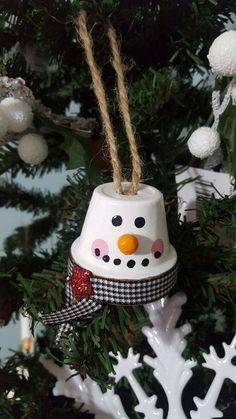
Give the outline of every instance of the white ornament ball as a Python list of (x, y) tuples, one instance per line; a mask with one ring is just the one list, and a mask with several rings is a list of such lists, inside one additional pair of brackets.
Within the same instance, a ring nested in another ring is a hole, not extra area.
[(48, 148), (46, 140), (40, 135), (31, 133), (26, 135), (21, 138), (18, 144), (18, 153), (20, 157), (24, 162), (32, 165), (36, 165), (41, 163), (42, 162), (47, 158), (48, 154)]
[(214, 40), (209, 50), (208, 57), (209, 62), (213, 72), (218, 75), (232, 77), (236, 75), (236, 30), (231, 30), (223, 33)]
[(220, 144), (220, 138), (218, 133), (215, 129), (208, 127), (200, 127), (192, 133), (187, 143), (189, 149), (192, 155), (198, 158), (202, 159), (206, 158), (210, 156), (219, 148)]
[(7, 118), (6, 118), (4, 113), (0, 111), (0, 138), (4, 137), (4, 136), (7, 132), (8, 131), (8, 127)]
[(33, 115), (31, 107), (25, 102), (21, 100), (12, 97), (4, 98), (0, 104), (0, 110), (5, 116), (7, 120), (8, 126), (8, 131), (18, 133), (25, 131), (31, 124), (33, 119)]

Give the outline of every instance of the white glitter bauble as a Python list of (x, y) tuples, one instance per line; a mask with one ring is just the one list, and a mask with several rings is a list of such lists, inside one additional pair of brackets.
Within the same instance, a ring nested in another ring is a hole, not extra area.
[(31, 107), (25, 102), (21, 100), (12, 97), (4, 98), (0, 104), (0, 109), (4, 114), (7, 120), (8, 126), (8, 131), (18, 133), (25, 131), (32, 123), (33, 115)]
[(220, 144), (220, 138), (218, 133), (215, 129), (208, 127), (200, 127), (192, 133), (187, 143), (189, 149), (192, 155), (201, 159), (202, 159), (206, 158), (210, 156), (219, 148)]
[(21, 138), (18, 144), (18, 153), (20, 157), (24, 162), (32, 165), (36, 165), (41, 163), (42, 162), (47, 158), (48, 154), (48, 148), (46, 140), (41, 136), (37, 134), (36, 134), (31, 133), (26, 135)]
[(8, 129), (8, 125), (7, 118), (6, 118), (4, 113), (0, 111), (0, 138), (5, 137), (3, 136), (7, 133)]
[(208, 59), (213, 72), (217, 75), (232, 77), (236, 75), (236, 30), (231, 30), (223, 33), (214, 40), (209, 50)]

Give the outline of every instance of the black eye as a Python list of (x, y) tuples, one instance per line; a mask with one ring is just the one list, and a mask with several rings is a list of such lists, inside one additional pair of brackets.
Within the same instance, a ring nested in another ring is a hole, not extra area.
[(145, 224), (145, 219), (142, 217), (138, 217), (134, 220), (136, 221), (134, 222), (136, 227), (138, 228), (142, 228)]
[(117, 215), (112, 218), (112, 222), (113, 226), (120, 226), (122, 223), (122, 217), (118, 215)]

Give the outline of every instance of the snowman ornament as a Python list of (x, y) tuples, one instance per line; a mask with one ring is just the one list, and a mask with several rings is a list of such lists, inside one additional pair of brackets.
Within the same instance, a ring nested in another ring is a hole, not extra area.
[[(177, 256), (175, 250), (169, 241), (166, 220), (163, 197), (160, 191), (150, 185), (140, 184), (136, 195), (117, 194), (113, 183), (107, 183), (99, 186), (95, 189), (87, 212), (81, 234), (72, 244), (68, 264), (68, 275), (66, 283), (66, 294), (67, 306), (60, 311), (42, 316), (43, 322), (47, 324), (60, 324), (81, 317), (87, 316), (102, 308), (103, 304), (117, 304), (132, 305), (149, 303), (167, 295), (176, 282), (177, 270)], [(123, 188), (128, 187), (128, 183), (123, 183)]]
[(114, 182), (100, 185), (94, 190), (85, 219), (81, 234), (72, 244), (68, 264), (68, 274), (66, 282), (66, 307), (57, 312), (42, 315), (43, 322), (47, 324), (62, 324), (59, 334), (64, 331), (63, 327), (70, 320), (88, 316), (102, 308), (104, 304), (127, 305), (146, 304), (159, 299), (167, 295), (176, 282), (177, 270), (177, 258), (175, 250), (169, 242), (163, 197), (160, 191), (151, 186), (140, 183), (141, 167), (128, 109), (128, 98), (125, 90), (123, 73), (115, 31), (111, 24), (108, 25), (108, 37), (110, 42), (113, 59), (112, 63), (117, 77), (117, 90), (119, 106), (123, 118), (130, 150), (132, 165), (132, 177), (131, 182), (122, 182), (121, 170), (115, 136), (108, 112), (108, 106), (104, 108), (106, 97), (101, 78), (93, 56), (92, 43), (86, 22), (86, 12), (81, 10), (76, 26), (84, 47), (91, 73), (95, 93), (97, 97), (108, 145), (110, 151)]

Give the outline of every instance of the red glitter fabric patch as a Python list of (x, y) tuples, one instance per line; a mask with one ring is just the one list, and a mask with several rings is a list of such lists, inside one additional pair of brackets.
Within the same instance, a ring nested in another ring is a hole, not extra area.
[(93, 293), (93, 289), (90, 280), (90, 272), (78, 266), (73, 266), (72, 271), (71, 279), (71, 283), (73, 294), (76, 299), (80, 299), (84, 297), (90, 297)]

